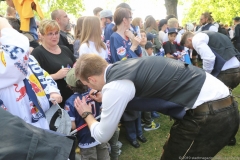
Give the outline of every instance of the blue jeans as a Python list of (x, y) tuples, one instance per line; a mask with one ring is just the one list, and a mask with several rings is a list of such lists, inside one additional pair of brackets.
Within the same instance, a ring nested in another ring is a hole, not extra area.
[(141, 118), (139, 113), (139, 117), (135, 120), (131, 121), (125, 121), (123, 122), (127, 133), (127, 138), (129, 141), (133, 141), (136, 140), (137, 136), (141, 136), (143, 134), (141, 124)]

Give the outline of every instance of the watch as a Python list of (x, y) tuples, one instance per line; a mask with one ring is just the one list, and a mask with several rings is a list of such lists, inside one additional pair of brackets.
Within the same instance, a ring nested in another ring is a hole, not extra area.
[(81, 116), (84, 120), (88, 115), (92, 114), (92, 112), (83, 112)]

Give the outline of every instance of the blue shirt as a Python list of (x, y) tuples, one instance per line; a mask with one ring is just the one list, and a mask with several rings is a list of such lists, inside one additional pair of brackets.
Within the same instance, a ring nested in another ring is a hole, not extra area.
[[(84, 119), (80, 116), (74, 106), (74, 101), (78, 96), (81, 100), (82, 99), (83, 95), (90, 104), (91, 102), (92, 108), (92, 112), (94, 117), (96, 117), (100, 115), (100, 109), (101, 103), (96, 102), (88, 98), (89, 92), (86, 92), (82, 94), (78, 93), (74, 93), (70, 98), (69, 97), (65, 103), (65, 108), (64, 108), (68, 113), (71, 118), (72, 121), (75, 121), (76, 127), (77, 128), (85, 124), (86, 123)], [(95, 146), (99, 144), (92, 136), (91, 138), (91, 133), (88, 127), (86, 126), (79, 131), (77, 132), (77, 136), (79, 143), (79, 147), (82, 148), (90, 148)]]
[(113, 63), (118, 61), (128, 59), (128, 58), (132, 58), (141, 57), (142, 51), (140, 46), (138, 46), (134, 53), (130, 48), (132, 45), (130, 39), (126, 40), (121, 37), (118, 33), (115, 32), (111, 35), (110, 40), (110, 46), (111, 60)]

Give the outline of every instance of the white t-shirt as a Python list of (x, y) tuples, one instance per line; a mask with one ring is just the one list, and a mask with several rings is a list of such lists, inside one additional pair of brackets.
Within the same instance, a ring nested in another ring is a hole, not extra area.
[[(88, 41), (89, 45), (86, 43), (81, 44), (79, 51), (79, 56), (83, 55), (81, 54), (85, 54), (92, 53), (97, 54), (103, 58), (104, 59), (108, 58), (108, 53), (107, 46), (106, 49), (101, 48), (101, 52), (99, 52), (96, 50), (94, 42), (90, 41)], [(104, 45), (106, 46), (106, 44)]]

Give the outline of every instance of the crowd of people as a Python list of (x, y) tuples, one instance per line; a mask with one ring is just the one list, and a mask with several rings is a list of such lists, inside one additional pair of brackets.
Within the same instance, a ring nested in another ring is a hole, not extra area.
[[(235, 136), (239, 127), (239, 120), (238, 105), (232, 96), (231, 91), (239, 85), (240, 81), (240, 27), (240, 17), (234, 17), (234, 29), (230, 29), (226, 26), (215, 23), (211, 13), (207, 12), (200, 15), (200, 24), (188, 23), (183, 29), (179, 25), (178, 19), (173, 15), (169, 15), (164, 19), (157, 21), (150, 14), (143, 20), (139, 17), (134, 18), (131, 7), (126, 3), (119, 4), (114, 11), (98, 7), (93, 10), (93, 15), (79, 17), (73, 29), (67, 14), (63, 9), (54, 10), (51, 14), (51, 19), (42, 19), (39, 23), (31, 13), (36, 10), (40, 18), (44, 17), (37, 1), (21, 2), (10, 0), (5, 0), (8, 6), (5, 17), (0, 18), (0, 83), (0, 114), (9, 119), (14, 119), (14, 127), (5, 124), (7, 133), (11, 133), (13, 141), (18, 139), (18, 133), (25, 132), (34, 139), (15, 148), (8, 146), (4, 152), (0, 152), (0, 159), (10, 159), (15, 156), (37, 159), (65, 159), (74, 160), (79, 150), (82, 160), (94, 159), (99, 160), (118, 160), (121, 153), (122, 144), (119, 140), (120, 129), (124, 126), (126, 138), (133, 147), (140, 148), (140, 142), (144, 143), (148, 141), (143, 132), (157, 130), (161, 125), (153, 120), (160, 117), (160, 113), (171, 116), (174, 120), (169, 137), (163, 148), (161, 160), (169, 160), (189, 157), (214, 157), (224, 146), (237, 144)], [(52, 105), (58, 105), (65, 110), (71, 121), (71, 130), (65, 135), (56, 131), (60, 124), (47, 119), (48, 111)], [(33, 152), (31, 147), (35, 146), (37, 140), (42, 140), (37, 149), (41, 152)], [(77, 130), (77, 134), (73, 135), (69, 132)], [(28, 146), (29, 151), (22, 151)], [(25, 139), (30, 138), (22, 133)], [(6, 114), (6, 110), (13, 115)], [(47, 136), (44, 141), (42, 136)], [(70, 32), (74, 29), (74, 35)], [(22, 13), (27, 11), (28, 15)]]

